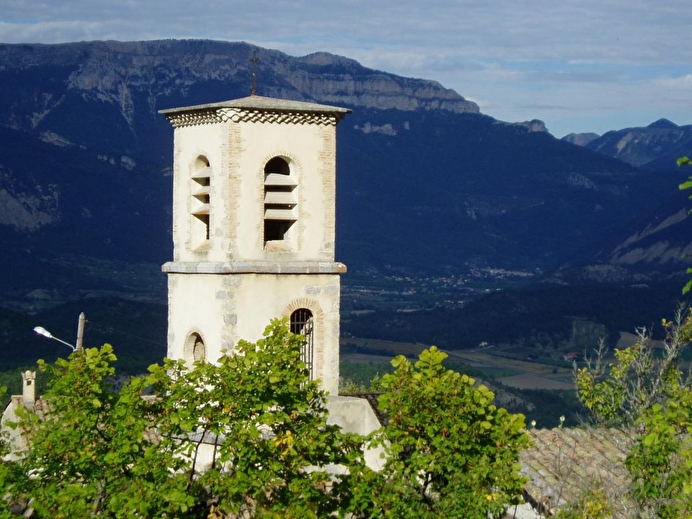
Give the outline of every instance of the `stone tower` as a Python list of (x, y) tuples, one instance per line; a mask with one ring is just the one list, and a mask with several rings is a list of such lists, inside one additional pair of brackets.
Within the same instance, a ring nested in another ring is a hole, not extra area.
[(335, 187), (336, 125), (350, 110), (331, 106), (254, 96), (220, 103), (161, 110), (174, 128), (173, 229), (174, 259), (162, 267), (168, 275), (168, 356), (175, 359), (216, 361), (224, 350), (231, 351), (239, 339), (257, 340), (272, 317), (289, 317), (291, 331), (307, 335), (303, 355), (314, 379), (320, 379), (325, 390), (338, 393), (340, 275), (347, 269), (335, 260)]

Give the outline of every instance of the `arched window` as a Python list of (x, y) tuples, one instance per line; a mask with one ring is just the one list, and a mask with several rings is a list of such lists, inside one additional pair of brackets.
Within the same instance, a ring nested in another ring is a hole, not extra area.
[(195, 362), (206, 360), (206, 348), (203, 340), (200, 334), (195, 332), (189, 335), (186, 341), (184, 351), (185, 360), (190, 366)]
[(305, 308), (301, 308), (294, 311), (290, 317), (290, 331), (295, 334), (304, 336), (305, 340), (301, 350), (301, 359), (306, 365), (310, 372), (310, 379), (314, 380), (314, 366), (313, 362), (314, 358), (314, 319), (311, 311)]
[(291, 228), (297, 219), (296, 207), (297, 201), (295, 190), (297, 183), (291, 174), (291, 170), (287, 161), (280, 157), (275, 157), (266, 164), (264, 170), (264, 242), (285, 240), (288, 236)]
[(191, 199), (190, 209), (191, 213), (191, 245), (194, 249), (210, 239), (210, 204), (211, 168), (208, 159), (203, 156), (199, 156), (195, 162), (191, 177), (191, 185), (190, 189)]

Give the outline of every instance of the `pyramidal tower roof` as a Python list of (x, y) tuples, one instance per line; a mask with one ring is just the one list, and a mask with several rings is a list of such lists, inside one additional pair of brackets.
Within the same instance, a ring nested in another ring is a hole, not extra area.
[(223, 109), (233, 109), (259, 111), (284, 112), (295, 112), (336, 115), (339, 119), (352, 111), (349, 109), (315, 103), (273, 98), (254, 95), (243, 98), (213, 103), (160, 110), (159, 113), (165, 115), (177, 114), (186, 112)]

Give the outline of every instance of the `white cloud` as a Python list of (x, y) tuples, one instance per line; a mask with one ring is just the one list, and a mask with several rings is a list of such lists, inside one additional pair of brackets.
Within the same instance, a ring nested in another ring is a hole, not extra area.
[(654, 84), (663, 88), (681, 90), (688, 92), (692, 98), (692, 74), (688, 74), (678, 77), (670, 77), (660, 78), (653, 81)]
[(59, 2), (28, 0), (0, 0), (0, 42), (60, 42), (101, 39), (134, 40), (164, 38), (196, 38), (244, 41), (298, 55), (326, 51), (351, 57), (370, 67), (407, 76), (433, 79), (467, 97), (480, 99), (481, 109), (496, 117), (511, 120), (542, 118), (555, 133), (563, 132), (613, 129), (640, 114), (639, 124), (648, 124), (651, 110), (660, 109), (662, 117), (692, 122), (689, 100), (692, 54), (692, 7), (687, 0), (417, 0), (256, 0), (249, 2), (234, 0), (99, 0), (63, 0)]

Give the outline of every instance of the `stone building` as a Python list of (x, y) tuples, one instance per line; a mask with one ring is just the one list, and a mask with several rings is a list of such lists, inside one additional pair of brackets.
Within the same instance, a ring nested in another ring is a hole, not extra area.
[(29, 447), (29, 440), (24, 431), (19, 428), (10, 426), (19, 420), (19, 410), (23, 408), (34, 412), (42, 418), (45, 411), (46, 405), (44, 401), (36, 398), (36, 371), (27, 370), (21, 373), (22, 381), (22, 395), (12, 395), (8, 404), (4, 410), (1, 419), (2, 426), (0, 429), (3, 439), (8, 442), (9, 450), (6, 459), (11, 460), (19, 459)]
[[(232, 352), (239, 339), (257, 341), (272, 318), (288, 317), (292, 332), (306, 335), (302, 355), (314, 379), (328, 392), (327, 406), (330, 421), (348, 432), (367, 434), (381, 426), (367, 400), (339, 395), (340, 277), (347, 268), (335, 260), (336, 125), (351, 110), (318, 104), (254, 96), (211, 104), (161, 110), (174, 128), (173, 223), (174, 259), (162, 267), (168, 275), (168, 357), (175, 359), (216, 361), (225, 352)], [(381, 448), (365, 451), (366, 462), (375, 469), (382, 465)], [(202, 449), (201, 467), (207, 453)]]
[(162, 267), (168, 275), (168, 356), (175, 359), (216, 361), (225, 350), (231, 352), (239, 339), (256, 341), (272, 318), (286, 316), (290, 321), (291, 331), (306, 335), (303, 357), (313, 375), (331, 395), (338, 391), (340, 276), (347, 268), (335, 260), (336, 125), (349, 111), (344, 108), (254, 96), (225, 102), (164, 110), (160, 111), (174, 127), (173, 260)]

